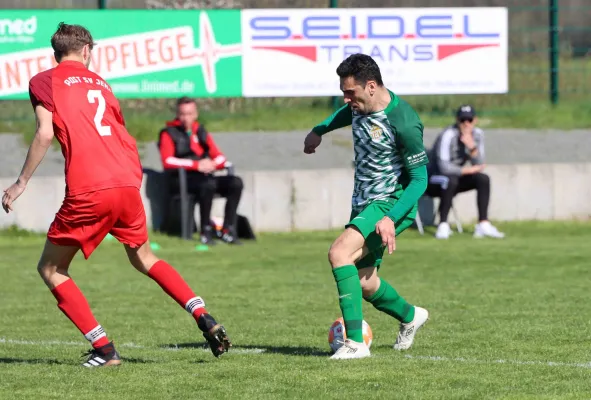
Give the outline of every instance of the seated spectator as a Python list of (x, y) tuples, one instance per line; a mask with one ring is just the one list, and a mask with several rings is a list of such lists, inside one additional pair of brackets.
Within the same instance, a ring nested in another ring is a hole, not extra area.
[[(198, 121), (198, 108), (195, 100), (187, 97), (182, 97), (177, 102), (176, 119), (167, 123), (160, 133), (159, 146), (162, 163), (165, 169), (173, 169), (184, 168), (187, 172), (187, 185), (188, 191), (196, 196), (200, 210), (200, 237), (201, 243), (208, 245), (214, 244), (214, 230), (210, 223), (212, 203), (215, 195), (218, 194), (226, 199), (223, 227), (220, 239), (228, 244), (239, 244), (236, 231), (237, 211), (243, 188), (243, 183), (240, 177), (230, 175), (218, 176), (213, 175), (215, 171), (224, 169), (227, 163), (226, 158), (215, 143), (213, 138)], [(178, 179), (171, 184), (178, 189)]]
[[(482, 172), (485, 168), (484, 159), (484, 132), (475, 126), (477, 122), (476, 113), (471, 105), (463, 105), (456, 111), (456, 123), (446, 128), (437, 138), (433, 146), (429, 151), (429, 163), (428, 167), (429, 183), (426, 192), (428, 196), (440, 198), (439, 214), (440, 222), (435, 236), (439, 239), (448, 239), (452, 232), (447, 220), (454, 196), (459, 193), (473, 190), (477, 190), (477, 201), (479, 221), (475, 228), (474, 237), (486, 237), (503, 238), (504, 234), (498, 231), (488, 220), (488, 210), (490, 194), (490, 177)], [(469, 160), (471, 165), (465, 165)]]

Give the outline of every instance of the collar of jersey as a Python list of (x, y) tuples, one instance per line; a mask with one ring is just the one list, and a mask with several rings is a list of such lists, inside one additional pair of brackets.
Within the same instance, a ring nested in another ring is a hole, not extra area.
[(387, 114), (399, 104), (399, 97), (390, 90), (388, 88), (388, 92), (390, 95), (391, 100), (385, 109), (373, 112), (366, 115), (375, 115), (383, 112)]
[(79, 68), (86, 68), (83, 63), (79, 61), (70, 60), (66, 60), (59, 63), (58, 66), (67, 66)]

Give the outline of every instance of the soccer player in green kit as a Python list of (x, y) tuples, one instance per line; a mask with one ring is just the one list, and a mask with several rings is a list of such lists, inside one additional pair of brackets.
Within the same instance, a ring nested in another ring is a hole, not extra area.
[(423, 308), (409, 304), (393, 287), (377, 275), (385, 248), (390, 255), (395, 249), (395, 238), (414, 222), (419, 199), (427, 188), (427, 157), (423, 142), (423, 126), (419, 117), (412, 107), (384, 86), (378, 65), (369, 55), (355, 54), (345, 59), (336, 70), (346, 105), (311, 130), (305, 139), (304, 152), (311, 155), (322, 142), (322, 135), (339, 128), (352, 125), (355, 157), (355, 174), (350, 221), (343, 232), (332, 245), (329, 251), (329, 259), (337, 286), (340, 306), (345, 324), (347, 339), (331, 358), (336, 359), (348, 359), (370, 357), (370, 350), (363, 342), (362, 327), (362, 298), (377, 308), (401, 322), (394, 349), (405, 350), (410, 348), (418, 330), (428, 320), (429, 312)]

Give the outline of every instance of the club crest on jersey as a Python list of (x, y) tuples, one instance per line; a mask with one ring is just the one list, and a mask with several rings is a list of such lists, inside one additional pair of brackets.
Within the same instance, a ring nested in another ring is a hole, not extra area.
[(375, 140), (380, 138), (383, 134), (383, 130), (377, 125), (373, 125), (371, 129), (370, 130), (370, 137)]

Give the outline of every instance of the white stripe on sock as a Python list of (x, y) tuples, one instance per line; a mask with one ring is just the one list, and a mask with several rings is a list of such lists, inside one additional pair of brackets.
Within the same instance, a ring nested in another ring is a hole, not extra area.
[(205, 307), (205, 303), (201, 297), (198, 296), (191, 299), (186, 303), (185, 308), (190, 314), (193, 314), (195, 310)]
[(93, 329), (89, 332), (84, 335), (87, 340), (92, 344), (96, 342), (98, 340), (104, 337), (106, 337), (106, 334), (104, 330), (101, 325), (99, 325)]

